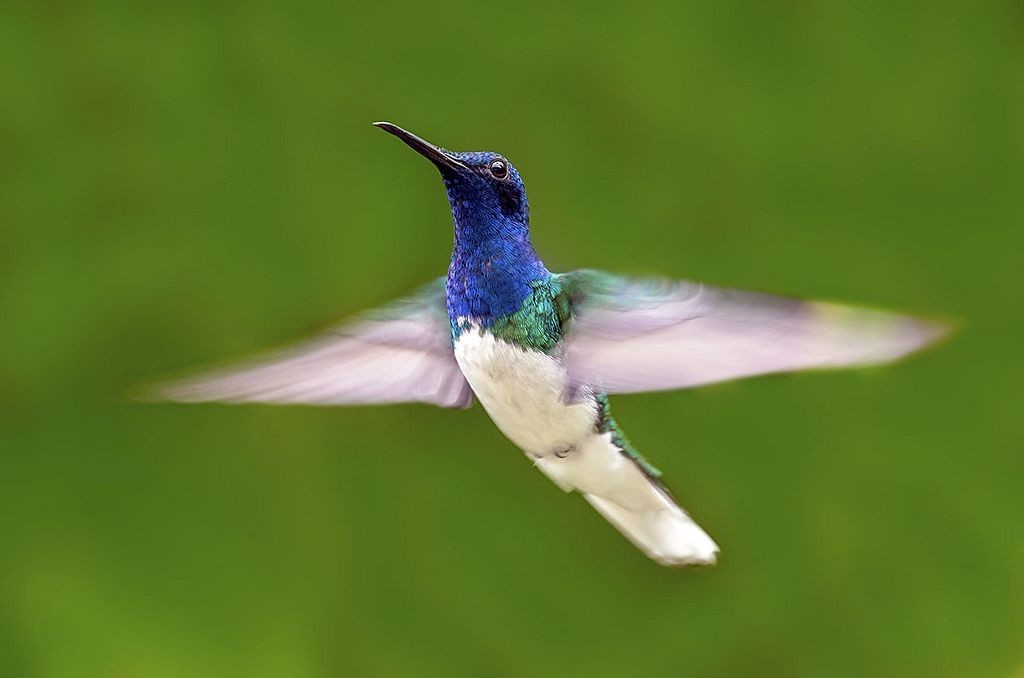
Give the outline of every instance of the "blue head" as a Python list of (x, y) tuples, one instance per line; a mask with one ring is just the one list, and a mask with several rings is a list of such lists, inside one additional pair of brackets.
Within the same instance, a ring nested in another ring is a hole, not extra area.
[(500, 317), (517, 311), (521, 303), (533, 290), (532, 283), (550, 276), (531, 245), (529, 227), (529, 207), (524, 185), (517, 170), (500, 154), (489, 152), (460, 153), (448, 151), (390, 123), (380, 122), (377, 126), (394, 135), (432, 162), (440, 172), (446, 188), (454, 221), (455, 240), (447, 284), (448, 309), (452, 319), (470, 317), (488, 325)]

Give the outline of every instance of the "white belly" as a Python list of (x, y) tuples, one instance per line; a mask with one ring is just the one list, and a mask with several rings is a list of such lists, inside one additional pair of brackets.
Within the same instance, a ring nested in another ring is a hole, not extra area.
[(597, 431), (597, 404), (592, 392), (582, 391), (578, 400), (568, 404), (564, 397), (568, 372), (556, 358), (538, 351), (524, 350), (473, 328), (462, 332), (454, 346), (456, 360), (479, 401), (501, 431), (533, 459), (536, 466), (565, 491), (578, 490), (611, 523), (651, 557), (671, 566), (714, 562), (718, 546), (655, 483), (612, 442), (610, 433)]
[(566, 403), (564, 397), (567, 381), (567, 371), (557, 359), (542, 352), (523, 349), (501, 340), (488, 333), (481, 334), (477, 329), (469, 329), (460, 335), (454, 347), (456, 360), (478, 399), (497, 426), (513, 442), (533, 457), (542, 457), (570, 450), (595, 434), (596, 404), (592, 397), (584, 397), (573, 403)]

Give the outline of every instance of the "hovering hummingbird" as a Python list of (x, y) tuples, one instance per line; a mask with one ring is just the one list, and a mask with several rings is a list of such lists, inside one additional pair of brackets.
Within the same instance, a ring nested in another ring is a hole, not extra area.
[(531, 245), (529, 205), (522, 178), (506, 157), (494, 152), (451, 152), (388, 122), (374, 123), (435, 164), (444, 182), (454, 221), (454, 245), (447, 276), (423, 287), (419, 292), (340, 327), (320, 339), (239, 367), (171, 383), (159, 393), (170, 400), (321, 404), (330, 405), (420, 401), (445, 407), (468, 408), (477, 398), (496, 425), (546, 475), (565, 492), (576, 491), (643, 552), (665, 566), (714, 564), (719, 548), (713, 539), (684, 511), (662, 481), (661, 473), (631, 444), (611, 412), (608, 395), (691, 387), (766, 373), (877, 364), (897, 359), (938, 339), (947, 329), (939, 323), (889, 313), (717, 288), (690, 282), (627, 278), (590, 270), (552, 274)]

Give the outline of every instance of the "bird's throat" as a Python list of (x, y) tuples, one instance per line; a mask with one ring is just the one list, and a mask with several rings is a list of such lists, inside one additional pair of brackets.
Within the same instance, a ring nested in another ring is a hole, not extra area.
[(527, 228), (518, 224), (459, 224), (457, 219), (455, 241), (447, 279), (446, 291), (449, 314), (453, 321), (462, 318), (471, 318), (485, 327), (491, 325), (497, 320), (518, 311), (522, 303), (533, 291), (532, 283), (548, 278), (550, 274), (533, 248)]

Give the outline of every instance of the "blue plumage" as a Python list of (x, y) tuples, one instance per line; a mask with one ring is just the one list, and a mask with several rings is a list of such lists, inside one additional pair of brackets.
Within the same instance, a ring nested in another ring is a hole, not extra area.
[[(454, 323), (459, 318), (474, 317), (485, 326), (491, 326), (500, 318), (515, 313), (533, 290), (533, 283), (551, 277), (532, 246), (529, 230), (529, 207), (523, 182), (514, 167), (498, 154), (487, 152), (449, 154), (463, 165), (456, 171), (441, 169), (454, 220), (455, 241), (447, 279), (446, 292), (450, 318)], [(500, 177), (492, 173), (492, 166), (499, 168)]]

